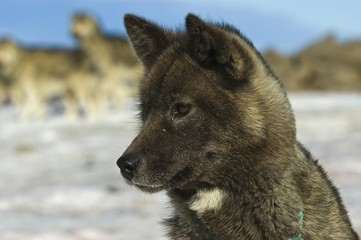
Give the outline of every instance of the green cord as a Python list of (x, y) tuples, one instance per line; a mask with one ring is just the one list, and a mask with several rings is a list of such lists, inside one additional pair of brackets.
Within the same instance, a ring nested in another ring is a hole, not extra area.
[[(298, 216), (299, 220), (298, 221), (300, 233), (302, 231), (303, 223), (303, 219), (304, 215), (303, 210), (303, 206), (302, 206), (298, 213)], [(301, 237), (301, 233), (298, 234), (298, 235), (290, 239), (293, 240), (303, 240), (302, 235)]]
[(291, 240), (303, 240), (302, 236), (301, 235), (300, 233), (299, 235), (292, 238)]

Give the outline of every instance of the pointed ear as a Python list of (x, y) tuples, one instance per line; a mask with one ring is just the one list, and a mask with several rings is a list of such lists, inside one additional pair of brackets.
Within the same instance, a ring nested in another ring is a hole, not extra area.
[(188, 14), (186, 18), (186, 27), (189, 38), (191, 43), (193, 56), (198, 60), (202, 62), (207, 61), (214, 61), (222, 64), (226, 64), (230, 61), (231, 53), (229, 47), (227, 43), (229, 40), (225, 32), (217, 28), (206, 23), (198, 17), (192, 14)]
[(164, 29), (155, 24), (140, 17), (129, 14), (124, 15), (124, 22), (128, 36), (129, 36), (131, 43), (137, 55), (142, 62), (146, 68), (150, 68), (154, 63), (159, 56), (170, 44), (171, 39), (170, 37), (170, 33), (165, 31)]
[(189, 41), (188, 46), (191, 56), (195, 58), (199, 62), (207, 66), (218, 67), (226, 74), (228, 75), (227, 78), (234, 79), (239, 81), (245, 79), (249, 68), (246, 58), (245, 52), (232, 35), (231, 32), (236, 34), (236, 30), (227, 25), (223, 27), (213, 24), (209, 24), (205, 22), (198, 17), (192, 14), (188, 14), (186, 18), (186, 29)]

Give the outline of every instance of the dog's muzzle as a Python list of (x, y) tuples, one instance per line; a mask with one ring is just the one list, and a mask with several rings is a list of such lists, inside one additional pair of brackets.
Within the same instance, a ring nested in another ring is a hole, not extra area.
[(122, 176), (128, 180), (130, 181), (133, 178), (134, 174), (134, 173), (138, 167), (140, 161), (139, 160), (139, 159), (134, 156), (130, 155), (122, 155), (117, 161), (117, 166), (120, 168)]

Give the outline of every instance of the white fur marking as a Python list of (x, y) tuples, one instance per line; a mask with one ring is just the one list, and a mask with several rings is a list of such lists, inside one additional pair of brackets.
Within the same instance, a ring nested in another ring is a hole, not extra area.
[(203, 213), (207, 211), (219, 209), (221, 207), (224, 196), (225, 198), (225, 193), (221, 190), (217, 188), (214, 189), (206, 191), (199, 191), (193, 198), (190, 203), (190, 209), (197, 212), (198, 213)]

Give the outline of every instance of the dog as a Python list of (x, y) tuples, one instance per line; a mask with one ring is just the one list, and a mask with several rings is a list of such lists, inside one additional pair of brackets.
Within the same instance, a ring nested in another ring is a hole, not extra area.
[(1, 69), (0, 76), (7, 85), (7, 89), (14, 105), (23, 107), (22, 116), (23, 119), (42, 118), (45, 112), (47, 102), (55, 97), (62, 97), (64, 101), (66, 116), (75, 117), (78, 113), (78, 109), (80, 106), (84, 108), (85, 112), (92, 114), (97, 114), (98, 110), (97, 102), (101, 95), (98, 89), (101, 82), (95, 69), (80, 50), (64, 49), (58, 48), (54, 49), (26, 48), (9, 39), (2, 39), (0, 42), (0, 63)]
[(105, 83), (104, 89), (108, 94), (111, 105), (116, 105), (124, 101), (124, 98), (135, 95), (137, 82), (142, 74), (142, 66), (134, 55), (125, 37), (103, 33), (98, 21), (90, 15), (82, 13), (77, 13), (72, 16), (71, 32), (74, 37), (79, 42), (79, 47), (102, 75)]
[[(4, 103), (5, 103), (6, 100), (8, 96), (7, 88), (6, 84), (5, 79), (3, 79), (0, 75), (0, 106)], [(0, 67), (1, 68), (1, 65)], [(0, 70), (1, 72), (1, 69)]]
[(251, 42), (234, 27), (228, 24), (207, 22), (192, 14), (188, 14), (185, 20), (185, 30), (171, 31), (163, 28), (152, 22), (137, 16), (127, 14), (124, 18), (126, 29), (134, 50), (145, 67), (145, 73), (140, 85), (140, 116), (142, 125), (138, 134), (117, 162), (122, 175), (128, 183), (146, 192), (166, 191), (173, 207), (173, 216), (165, 221), (168, 238), (173, 239), (189, 240), (220, 239), (240, 240), (245, 239), (310, 239), (314, 240), (329, 239), (359, 239), (352, 226), (338, 191), (331, 182), (322, 168), (301, 143), (297, 141), (294, 115), (286, 92), (275, 75)]

